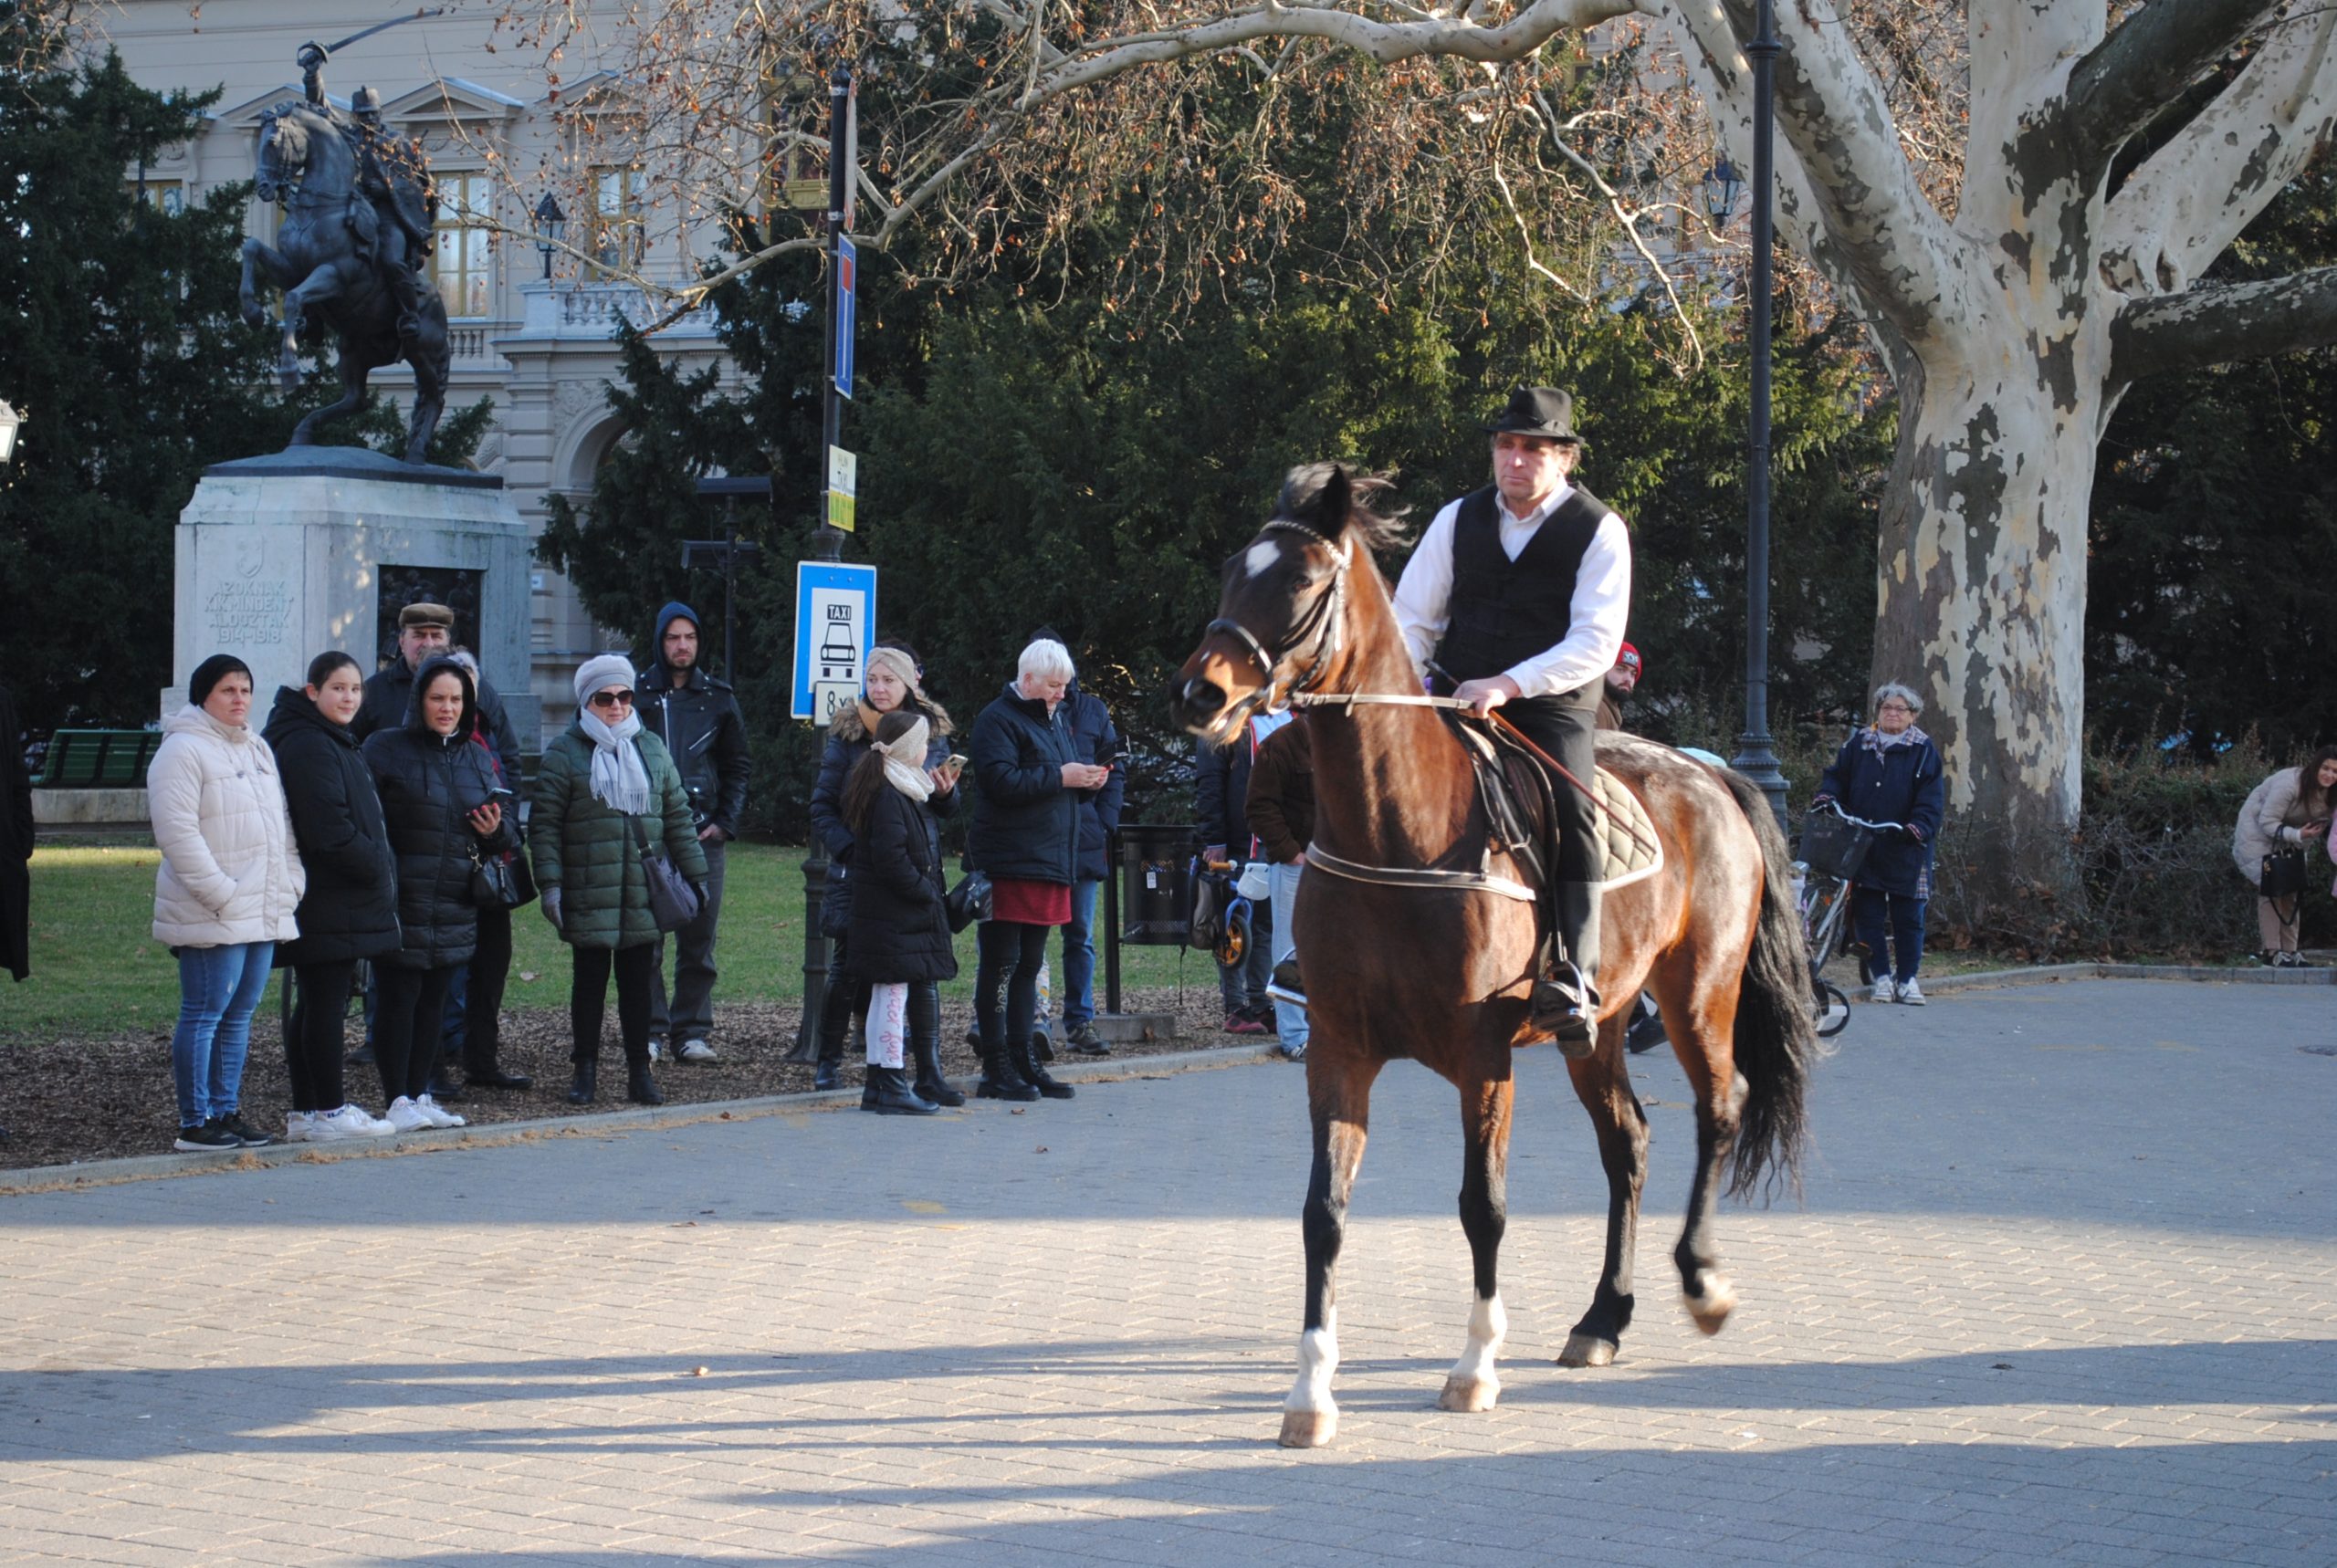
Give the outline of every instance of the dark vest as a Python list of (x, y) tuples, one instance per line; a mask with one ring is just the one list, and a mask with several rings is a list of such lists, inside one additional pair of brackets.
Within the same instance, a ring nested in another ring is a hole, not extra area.
[(1570, 629), (1572, 602), (1581, 560), (1609, 508), (1577, 485), (1539, 527), (1514, 562), (1501, 547), (1497, 493), (1491, 486), (1464, 497), (1455, 518), (1448, 627), (1434, 657), (1456, 682), (1493, 676), (1563, 641)]

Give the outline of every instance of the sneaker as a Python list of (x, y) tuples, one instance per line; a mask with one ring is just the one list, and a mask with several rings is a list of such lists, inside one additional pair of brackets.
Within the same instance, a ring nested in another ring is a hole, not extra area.
[(1235, 1011), (1227, 1016), (1222, 1025), (1222, 1032), (1240, 1035), (1264, 1035), (1267, 1031), (1265, 1026), (1243, 1011)]
[(260, 1147), (271, 1145), (278, 1141), (274, 1134), (262, 1132), (250, 1126), (240, 1115), (238, 1111), (215, 1119), (214, 1124), (234, 1136), (241, 1145), (248, 1147)]
[(665, 1042), (662, 1038), (652, 1036), (647, 1044), (648, 1060), (652, 1062), (660, 1062), (665, 1060)]
[(360, 1107), (352, 1103), (342, 1105), (329, 1113), (313, 1113), (307, 1141), (330, 1141), (390, 1135), (397, 1130), (391, 1122), (372, 1117)]
[(465, 1117), (445, 1110), (430, 1093), (426, 1092), (414, 1101), (415, 1107), (427, 1120), (429, 1125), (438, 1128), (452, 1128), (466, 1125)]
[(392, 1102), (386, 1111), (386, 1118), (397, 1133), (407, 1133), (431, 1129), (437, 1124), (422, 1110), (414, 1100), (401, 1095)]
[(1275, 1050), (1284, 1059), (1294, 1062), (1304, 1062), (1306, 1055), (1306, 1046), (1302, 1043), (1295, 1046), (1286, 1043), (1277, 1043)]
[(1891, 1003), (1899, 999), (1898, 988), (1893, 981), (1887, 977), (1874, 980), (1870, 999), (1876, 1003)]
[(692, 1063), (707, 1063), (718, 1061), (717, 1053), (708, 1042), (702, 1039), (693, 1039), (684, 1041), (677, 1057), (681, 1061)]
[(2293, 951), (2282, 951), (2275, 954), (2271, 961), (2273, 967), (2283, 968), (2304, 968), (2312, 967), (2302, 956), (2300, 953)]
[(243, 1146), (240, 1139), (215, 1122), (209, 1122), (196, 1126), (181, 1126), (173, 1147), (179, 1152), (225, 1152), (236, 1150)]
[(318, 1141), (324, 1135), (316, 1131), (316, 1123), (320, 1113), (293, 1111), (286, 1113), (286, 1129), (283, 1139), (286, 1144)]
[(1898, 984), (1897, 999), (1902, 1004), (1915, 1006), (1924, 1006), (1926, 1001), (1916, 980), (1912, 977)]
[(1103, 1057), (1110, 1055), (1110, 1047), (1095, 1031), (1090, 1022), (1083, 1021), (1066, 1030), (1067, 1047), (1076, 1054), (1090, 1057)]

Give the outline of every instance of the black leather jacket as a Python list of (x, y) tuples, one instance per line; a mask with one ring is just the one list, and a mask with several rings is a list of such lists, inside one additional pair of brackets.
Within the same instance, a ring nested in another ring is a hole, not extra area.
[(741, 713), (730, 685), (694, 667), (681, 687), (671, 685), (671, 672), (661, 664), (647, 667), (637, 692), (637, 710), (645, 727), (663, 740), (682, 777), (695, 817), (701, 826), (710, 821), (736, 839), (746, 805), (749, 770), (748, 738)]

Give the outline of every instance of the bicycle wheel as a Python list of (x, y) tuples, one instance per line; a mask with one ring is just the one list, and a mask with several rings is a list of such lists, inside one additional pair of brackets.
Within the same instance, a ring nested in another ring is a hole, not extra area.
[(1820, 1039), (1830, 1039), (1838, 1035), (1846, 1028), (1850, 1017), (1850, 1010), (1847, 996), (1831, 982), (1821, 980), (1817, 983), (1815, 1000), (1816, 1033)]

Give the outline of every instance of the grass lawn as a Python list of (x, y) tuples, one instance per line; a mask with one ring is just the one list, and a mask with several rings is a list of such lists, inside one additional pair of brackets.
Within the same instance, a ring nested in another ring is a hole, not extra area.
[[(169, 1032), (178, 1010), (177, 967), (170, 952), (150, 934), (158, 852), (147, 844), (38, 847), (31, 862), (31, 978), (18, 985), (0, 975), (0, 1040), (35, 1044), (73, 1036)], [(743, 842), (730, 846), (721, 928), (718, 1001), (792, 1002), (801, 999), (803, 933), (802, 849)], [(532, 904), (515, 921), (515, 955), (506, 1006), (515, 1009), (566, 1007), (570, 969), (567, 950)], [(1214, 987), (1214, 968), (1206, 957), (1177, 947), (1124, 947), (1123, 983), (1129, 988), (1178, 986), (1196, 987)], [(974, 934), (970, 928), (959, 938), (960, 977), (943, 988), (946, 996), (969, 996), (975, 969)], [(1096, 1002), (1102, 1007), (1104, 987), (1099, 944)], [(274, 980), (262, 1012), (278, 1006)]]

